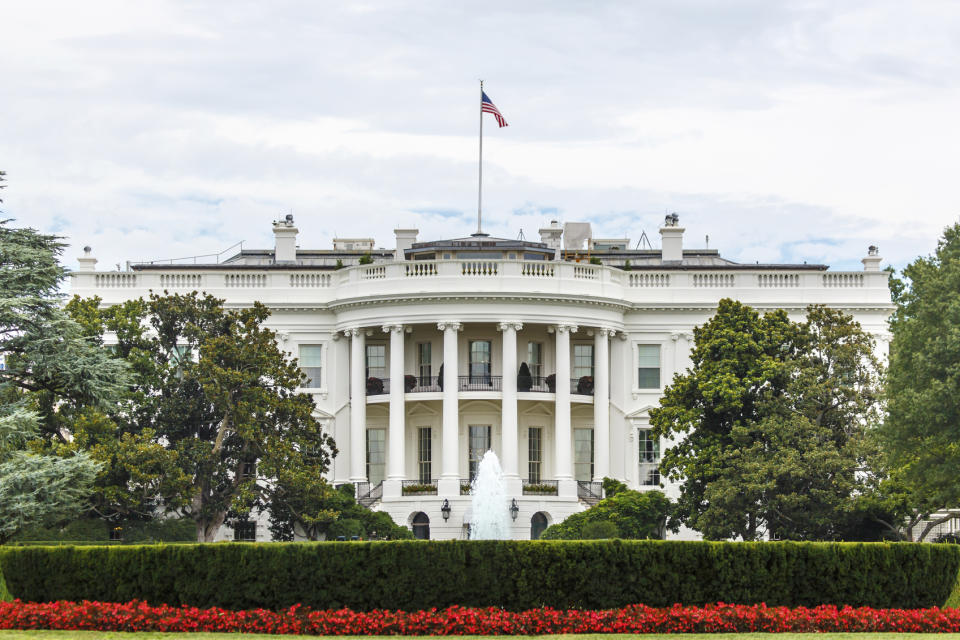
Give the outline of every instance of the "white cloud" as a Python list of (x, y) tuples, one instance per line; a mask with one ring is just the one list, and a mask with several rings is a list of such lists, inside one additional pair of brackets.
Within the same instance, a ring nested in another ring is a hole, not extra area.
[(689, 245), (717, 247), (725, 257), (745, 261), (810, 261), (857, 269), (867, 244), (880, 244), (882, 255), (899, 265), (934, 248), (939, 231), (959, 217), (956, 113), (960, 110), (960, 8), (953, 2), (772, 2), (760, 0), (633, 3), (514, 2), (192, 3), (153, 0), (146, 2), (24, 2), (6, 8), (0, 27), (0, 53), (7, 62), (0, 94), (0, 167), (9, 173), (3, 210), (18, 221), (68, 236), (70, 262), (84, 244), (92, 244), (102, 264), (214, 252), (242, 239), (250, 246), (270, 246), (269, 221), (293, 209), (303, 233), (302, 246), (328, 246), (333, 235), (376, 235), (378, 244), (390, 246), (393, 225), (418, 225), (428, 237), (459, 236), (471, 231), (476, 208), (477, 76), (512, 125), (499, 131), (489, 119), (485, 141), (485, 221), (492, 233), (531, 238), (550, 218), (593, 221), (596, 236), (651, 236), (667, 210), (680, 212)]

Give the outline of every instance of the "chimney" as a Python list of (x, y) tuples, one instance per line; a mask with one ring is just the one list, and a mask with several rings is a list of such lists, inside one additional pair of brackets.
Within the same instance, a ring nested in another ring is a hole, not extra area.
[(417, 240), (418, 234), (418, 229), (394, 229), (396, 241), (396, 251), (395, 260), (405, 260), (405, 250), (410, 249)]
[(682, 243), (684, 228), (678, 226), (679, 217), (675, 212), (666, 216), (664, 224), (659, 231), (662, 237), (662, 261), (680, 262), (683, 258)]
[(539, 229), (541, 243), (546, 243), (547, 247), (558, 251), (561, 247), (561, 239), (563, 231), (557, 220), (551, 220), (549, 227)]
[(284, 220), (273, 222), (273, 230), (275, 238), (275, 263), (294, 263), (296, 260), (296, 243), (298, 230), (294, 225), (293, 214), (287, 214)]
[(84, 256), (77, 259), (79, 264), (78, 271), (85, 272), (91, 272), (95, 271), (95, 266), (98, 260), (92, 256), (92, 250), (90, 246), (86, 246), (83, 248)]
[(880, 263), (883, 259), (879, 256), (878, 247), (874, 245), (868, 246), (868, 255), (861, 260), (864, 266), (864, 271), (871, 272), (875, 272), (880, 271)]

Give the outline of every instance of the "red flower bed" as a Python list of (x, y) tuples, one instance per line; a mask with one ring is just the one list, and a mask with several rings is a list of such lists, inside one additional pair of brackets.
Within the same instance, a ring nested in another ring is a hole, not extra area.
[(152, 606), (138, 600), (127, 603), (75, 602), (32, 603), (0, 602), (0, 629), (35, 629), (186, 632), (195, 631), (330, 635), (471, 635), (593, 633), (793, 632), (960, 632), (960, 609), (878, 609), (828, 606), (794, 608), (719, 604), (700, 607), (676, 606), (660, 609), (637, 605), (611, 610), (556, 610), (547, 608), (516, 612), (493, 608), (478, 609), (459, 607), (412, 612), (380, 610), (359, 613), (349, 610), (312, 610), (298, 606), (279, 612), (259, 609), (244, 611), (188, 607)]

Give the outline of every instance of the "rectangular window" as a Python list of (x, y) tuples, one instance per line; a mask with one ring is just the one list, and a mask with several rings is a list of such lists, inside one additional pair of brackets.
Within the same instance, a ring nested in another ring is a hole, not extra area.
[(579, 481), (592, 481), (594, 471), (593, 466), (594, 462), (593, 439), (594, 432), (592, 428), (577, 428), (573, 430), (574, 440), (574, 465), (575, 479)]
[(653, 437), (648, 429), (641, 429), (639, 432), (639, 455), (640, 485), (653, 486), (660, 484), (660, 475), (659, 471), (660, 453), (659, 443), (657, 439)]
[(539, 342), (528, 342), (528, 348), (527, 361), (531, 376), (533, 377), (533, 383), (536, 384), (543, 378), (543, 344)]
[(535, 484), (541, 482), (542, 458), (542, 427), (530, 427), (528, 430), (528, 482)]
[(579, 379), (584, 376), (593, 376), (593, 344), (574, 344), (573, 379)]
[(242, 463), (241, 478), (245, 480), (250, 479), (256, 478), (257, 471), (256, 470), (257, 465), (256, 461), (246, 461)]
[(476, 476), (479, 463), (486, 451), (490, 449), (491, 437), (491, 426), (479, 426), (471, 425), (469, 428), (469, 480), (472, 482)]
[(379, 484), (384, 480), (385, 474), (386, 442), (386, 429), (367, 429), (366, 456), (367, 479), (371, 486), (375, 486)]
[(432, 370), (432, 343), (417, 343), (418, 363), (418, 373), (419, 379), (418, 384), (421, 386), (427, 386), (431, 384)]
[(638, 346), (638, 387), (642, 389), (658, 389), (660, 386), (660, 345), (652, 344), (642, 344)]
[(418, 429), (418, 478), (420, 483), (430, 483), (432, 480), (432, 429), (429, 427), (422, 427)]
[(302, 371), (307, 379), (304, 383), (304, 388), (320, 388), (322, 383), (322, 358), (322, 345), (299, 345), (299, 363)]
[(471, 384), (482, 383), (491, 384), (491, 342), (488, 340), (476, 340), (469, 342), (469, 375)]
[(248, 541), (252, 542), (256, 541), (256, 522), (254, 521), (247, 520), (238, 522), (234, 525), (234, 541)]
[(383, 379), (387, 377), (386, 358), (386, 345), (382, 344), (372, 344), (366, 346), (366, 378), (373, 377)]

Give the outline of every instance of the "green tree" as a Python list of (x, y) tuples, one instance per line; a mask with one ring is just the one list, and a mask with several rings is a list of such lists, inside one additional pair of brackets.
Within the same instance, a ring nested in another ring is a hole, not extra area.
[[(226, 310), (221, 299), (195, 293), (184, 295), (151, 295), (150, 300), (137, 300), (101, 310), (98, 300), (73, 300), (69, 308), (90, 332), (112, 331), (117, 337), (116, 354), (131, 363), (137, 382), (122, 407), (111, 417), (118, 425), (120, 445), (128, 460), (125, 467), (112, 466), (119, 476), (104, 485), (120, 490), (129, 484), (139, 488), (142, 499), (155, 494), (165, 509), (174, 509), (196, 521), (198, 541), (211, 541), (220, 526), (243, 517), (274, 488), (276, 477), (290, 477), (309, 483), (318, 482), (337, 449), (314, 416), (313, 397), (296, 391), (304, 379), (297, 363), (278, 348), (275, 333), (263, 326), (270, 312), (258, 302), (248, 309)], [(133, 474), (142, 468), (136, 455), (142, 455), (152, 466), (147, 478), (135, 478)]]
[(64, 247), (55, 236), (41, 234), (31, 228), (13, 228), (5, 221), (0, 222), (0, 348), (6, 364), (0, 371), (0, 543), (7, 541), (26, 525), (50, 525), (81, 513), (99, 465), (86, 454), (57, 450), (56, 443), (67, 443), (74, 419), (86, 411), (110, 408), (128, 381), (127, 366), (110, 358), (103, 350), (86, 339), (80, 326), (69, 318), (60, 307), (59, 287), (66, 273), (57, 260)]
[[(887, 493), (899, 499), (912, 525), (929, 520), (917, 538), (923, 541), (935, 526), (957, 515), (960, 504), (960, 484), (956, 480), (960, 464), (960, 367), (960, 223), (946, 228), (933, 255), (918, 258), (903, 270), (904, 282), (894, 281), (896, 307), (890, 323), (892, 337), (889, 366), (887, 415), (881, 430), (881, 438), (896, 487)], [(934, 511), (943, 513), (937, 518), (930, 520)], [(912, 528), (908, 526), (904, 532), (910, 537)]]
[(677, 518), (712, 539), (736, 538), (755, 540), (767, 534), (790, 539), (826, 539), (840, 536), (840, 514), (850, 510), (853, 497), (860, 494), (869, 451), (867, 435), (878, 420), (878, 388), (881, 373), (870, 336), (848, 315), (820, 306), (810, 306), (805, 323), (792, 323), (782, 310), (762, 316), (743, 304), (725, 298), (712, 319), (694, 331), (693, 367), (685, 374), (676, 376), (651, 416), (655, 436), (675, 439), (675, 444), (665, 450), (661, 470), (682, 485)]
[(663, 538), (672, 509), (671, 501), (660, 491), (644, 491), (622, 490), (582, 512), (570, 516), (560, 523), (552, 525), (543, 532), (540, 539), (590, 539), (614, 537), (626, 539), (658, 539)]
[(348, 484), (335, 488), (324, 480), (319, 481), (303, 478), (291, 478), (287, 473), (277, 478), (276, 489), (268, 494), (266, 505), (270, 514), (270, 529), (274, 539), (291, 541), (298, 537), (313, 541), (334, 539), (339, 536), (351, 537), (355, 535), (367, 539), (408, 539), (414, 537), (410, 529), (396, 525), (388, 514), (369, 510), (356, 502), (353, 485)]

